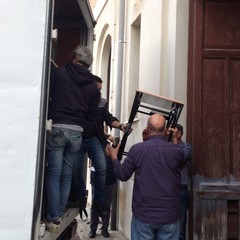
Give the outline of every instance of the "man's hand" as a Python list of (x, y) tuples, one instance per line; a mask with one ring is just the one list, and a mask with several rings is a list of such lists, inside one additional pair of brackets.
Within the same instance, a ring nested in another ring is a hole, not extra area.
[(168, 137), (172, 132), (172, 136), (171, 141), (175, 144), (179, 143), (178, 142), (177, 133), (178, 129), (176, 128), (172, 128), (171, 126), (167, 129), (167, 133)]
[[(125, 132), (127, 131), (128, 124), (126, 123), (127, 124), (122, 124), (121, 129), (124, 133)], [(128, 130), (128, 134), (132, 134), (130, 133), (134, 130), (131, 128)]]
[(120, 144), (118, 144), (116, 148), (111, 147), (108, 143), (105, 150), (107, 157), (108, 155), (111, 159), (112, 160), (116, 160), (118, 158), (117, 155), (119, 150)]

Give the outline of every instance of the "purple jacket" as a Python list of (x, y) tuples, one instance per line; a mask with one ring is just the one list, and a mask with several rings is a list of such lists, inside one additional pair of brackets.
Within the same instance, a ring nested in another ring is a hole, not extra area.
[(169, 142), (162, 136), (156, 135), (152, 136), (146, 141), (133, 145), (129, 151), (127, 156), (122, 164), (117, 160), (113, 160), (114, 169), (116, 176), (122, 181), (127, 181), (135, 172), (132, 202), (132, 208), (133, 214), (143, 222), (154, 225), (174, 223), (179, 219), (180, 211), (180, 201), (181, 179), (180, 168), (184, 160), (184, 153), (182, 148), (180, 145)]

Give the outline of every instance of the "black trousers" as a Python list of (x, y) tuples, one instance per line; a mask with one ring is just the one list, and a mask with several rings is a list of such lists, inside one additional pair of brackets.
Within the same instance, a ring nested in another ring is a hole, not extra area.
[(94, 192), (95, 190), (94, 185), (90, 185), (92, 186), (92, 199), (91, 214), (91, 218), (90, 229), (96, 231), (99, 223), (99, 218), (101, 218), (102, 222), (102, 228), (100, 229), (104, 229), (107, 230), (109, 226), (110, 218), (111, 208), (113, 197), (114, 184), (112, 185), (106, 185), (105, 190), (105, 201), (104, 205), (100, 206), (99, 205), (95, 205), (94, 200)]

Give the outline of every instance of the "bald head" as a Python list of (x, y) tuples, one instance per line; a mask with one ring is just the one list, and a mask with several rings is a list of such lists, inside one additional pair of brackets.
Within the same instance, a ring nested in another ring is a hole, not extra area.
[(165, 125), (166, 121), (164, 117), (162, 115), (158, 114), (154, 114), (150, 117), (149, 118), (147, 124), (147, 126), (149, 130), (151, 135), (156, 134), (164, 134), (165, 132)]

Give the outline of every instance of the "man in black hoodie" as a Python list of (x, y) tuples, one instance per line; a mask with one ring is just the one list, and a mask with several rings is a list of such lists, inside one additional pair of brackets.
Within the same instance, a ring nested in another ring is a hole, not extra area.
[(72, 57), (72, 62), (62, 67), (58, 68), (54, 67), (51, 72), (50, 95), (48, 119), (52, 119), (52, 130), (47, 132), (47, 148), (46, 155), (47, 159), (46, 174), (47, 215), (47, 229), (51, 232), (59, 232), (60, 228), (60, 219), (64, 212), (70, 192), (73, 166), (79, 155), (79, 152), (82, 141), (82, 132), (86, 122), (95, 120), (95, 116), (100, 98), (100, 92), (96, 84), (96, 76), (90, 73), (88, 69), (91, 66), (93, 59), (91, 51), (86, 47), (79, 45), (73, 50)]

